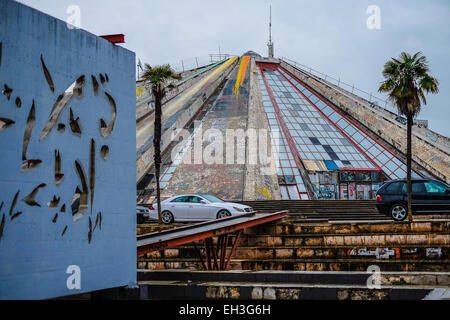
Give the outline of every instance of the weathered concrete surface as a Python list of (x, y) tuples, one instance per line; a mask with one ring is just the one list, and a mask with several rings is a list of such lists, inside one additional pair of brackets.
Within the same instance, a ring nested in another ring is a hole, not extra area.
[[(80, 299), (138, 300), (157, 299), (184, 300), (188, 299), (199, 300), (213, 299), (242, 300), (423, 300), (450, 300), (449, 280), (448, 273), (381, 273), (379, 278), (380, 284), (373, 279), (369, 279), (372, 275), (365, 272), (286, 272), (282, 271), (256, 272), (190, 272), (186, 270), (162, 272), (156, 271), (148, 273), (138, 269), (139, 286), (135, 288), (120, 288), (92, 293), (88, 295), (73, 297)], [(254, 307), (248, 310), (260, 315), (263, 311), (261, 307)], [(444, 276), (445, 280), (437, 280)]]
[[(151, 99), (151, 85), (142, 80), (137, 82), (136, 87), (136, 113), (137, 127), (138, 129), (144, 124), (149, 121), (154, 121), (154, 119), (151, 115), (154, 109), (149, 109), (148, 103)], [(180, 74), (183, 78), (179, 81), (173, 81), (169, 83), (174, 86), (173, 88), (167, 87), (166, 90), (166, 95), (163, 99), (163, 106), (179, 95), (184, 93), (187, 89), (191, 87), (196, 83), (207, 77), (221, 66), (218, 63), (218, 65), (199, 74), (198, 75), (187, 80), (178, 85), (178, 83), (199, 71), (195, 70), (185, 72)]]
[[(136, 228), (135, 127), (135, 54), (104, 39), (80, 29), (69, 29), (66, 22), (54, 18), (15, 1), (1, 0), (0, 5), (0, 37), (1, 47), (0, 84), (3, 90), (5, 84), (13, 89), (10, 99), (0, 93), (0, 116), (12, 119), (16, 124), (0, 132), (0, 208), (0, 256), (0, 299), (44, 299), (131, 284), (136, 281)], [(49, 121), (53, 108), (62, 96), (73, 97), (55, 120), (55, 127), (40, 141), (39, 137)], [(84, 189), (86, 202), (75, 212), (70, 208), (77, 188)], [(38, 159), (42, 161), (39, 167), (22, 172), (22, 160)], [(81, 134), (73, 134), (70, 125), (70, 108), (78, 120)], [(107, 137), (101, 134), (101, 118), (113, 129)], [(26, 159), (23, 158), (24, 131), (30, 130)], [(110, 151), (106, 159), (101, 158), (100, 151), (103, 145), (108, 146)], [(41, 186), (32, 201), (23, 201), (37, 186)], [(82, 90), (73, 92), (70, 87), (79, 78)], [(56, 170), (55, 150), (60, 155), (61, 171)], [(55, 195), (60, 205), (50, 204)], [(74, 282), (78, 273), (81, 282), (79, 286)], [(21, 108), (15, 103), (16, 97), (21, 99)], [(65, 175), (56, 183), (55, 176)], [(30, 115), (33, 105), (35, 109), (34, 116)], [(83, 169), (77, 171), (75, 162)], [(115, 100), (115, 109), (109, 102)], [(58, 130), (63, 124), (66, 130)], [(110, 124), (115, 116), (114, 127)]]
[[(214, 136), (220, 132), (222, 139), (223, 158), (219, 159), (215, 156), (212, 163), (202, 158), (199, 163), (193, 155), (193, 143), (185, 154), (181, 164), (177, 167), (172, 178), (162, 193), (163, 198), (177, 194), (191, 192), (212, 192), (217, 195), (231, 200), (256, 199), (281, 199), (268, 131), (268, 123), (263, 107), (255, 61), (251, 59), (250, 63), (238, 95), (232, 92), (238, 76), (239, 65), (233, 65), (223, 71), (216, 83), (234, 69), (217, 101), (202, 121), (201, 136), (197, 133), (192, 142), (202, 141), (203, 148), (201, 152), (202, 157), (210, 144), (215, 140)], [(149, 145), (149, 149), (142, 154), (137, 161), (138, 179), (153, 165), (153, 148)], [(194, 101), (190, 108), (196, 109), (180, 116), (172, 127), (180, 128), (189, 121), (201, 105), (204, 100)], [(254, 156), (258, 151), (258, 143), (251, 144), (249, 136), (244, 135), (254, 133), (254, 138), (262, 140), (259, 135), (265, 134), (265, 139), (268, 143), (265, 147), (267, 158), (261, 159), (258, 155)], [(235, 157), (232, 163), (227, 162), (227, 133), (233, 130), (236, 135), (235, 146)], [(164, 150), (173, 139), (171, 127), (163, 135), (162, 149)], [(211, 89), (218, 86), (210, 85)]]
[[(210, 96), (228, 73), (234, 67), (235, 63), (231, 61), (231, 64), (225, 64), (214, 70), (203, 79), (196, 83), (207, 80), (205, 84), (191, 97), (182, 103), (177, 99), (184, 99), (182, 94), (176, 99), (170, 101), (168, 105), (163, 106), (164, 114), (161, 122), (164, 123), (171, 117), (176, 116), (176, 120), (170, 127), (166, 129), (162, 135), (161, 146), (161, 150), (164, 150), (173, 140), (178, 138), (173, 136), (174, 128), (178, 130), (184, 127), (191, 119), (203, 104), (205, 99)], [(143, 137), (137, 145), (138, 153), (137, 166), (137, 181), (139, 181), (148, 170), (152, 167), (154, 159), (153, 158), (154, 150), (152, 145), (153, 129), (153, 124), (150, 119), (145, 121), (149, 127), (146, 129), (147, 133), (142, 133)], [(191, 88), (186, 94), (191, 93)], [(146, 150), (142, 149), (147, 144)], [(167, 110), (173, 106), (170, 112)], [(211, 77), (208, 81), (206, 77)], [(138, 152), (141, 148), (143, 152)], [(138, 131), (138, 135), (142, 134)]]
[[(310, 271), (365, 271), (371, 265), (377, 265), (384, 271), (450, 271), (450, 235), (449, 230), (450, 220), (429, 220), (395, 223), (377, 222), (331, 223), (301, 223), (284, 219), (280, 222), (267, 224), (245, 230), (241, 236), (240, 241), (230, 265), (231, 270), (287, 270)], [(162, 252), (141, 257), (138, 261), (139, 268), (153, 269), (185, 268), (195, 270), (200, 268), (193, 245), (189, 244), (179, 247), (177, 252)]]
[[(194, 133), (192, 143), (185, 153), (181, 163), (176, 169), (172, 178), (162, 194), (165, 197), (183, 193), (200, 192), (206, 193), (211, 192), (220, 197), (232, 200), (240, 200), (243, 196), (245, 162), (228, 164), (226, 157), (225, 137), (229, 129), (245, 131), (247, 130), (249, 77), (247, 73), (238, 97), (232, 92), (238, 75), (238, 65), (236, 65), (215, 104), (202, 121), (202, 127)], [(238, 139), (235, 150), (245, 150), (245, 140)], [(196, 149), (199, 145), (203, 146), (199, 153)], [(203, 157), (211, 156), (210, 160)]]
[[(367, 131), (372, 133), (373, 137), (379, 136), (388, 143), (400, 151), (397, 155), (399, 156), (406, 151), (406, 127), (393, 119), (385, 112), (371, 108), (365, 100), (358, 98), (331, 84), (291, 65), (281, 59), (280, 65), (292, 74), (315, 90), (342, 110), (364, 126)], [(413, 129), (413, 140), (412, 153), (414, 161), (448, 183), (450, 183), (450, 143), (448, 138), (439, 136), (434, 133), (435, 141), (430, 140), (424, 133), (423, 129), (419, 129), (415, 126)]]
[[(219, 142), (222, 146), (223, 156), (215, 157), (212, 164), (202, 158), (200, 163), (195, 163), (196, 159), (192, 156), (193, 146), (188, 149), (183, 159), (183, 163), (179, 165), (167, 187), (163, 192), (163, 196), (167, 197), (181, 193), (196, 192), (211, 192), (228, 200), (240, 200), (244, 198), (255, 199), (280, 199), (281, 197), (277, 181), (275, 165), (270, 153), (268, 164), (262, 164), (259, 158), (248, 161), (257, 151), (257, 146), (249, 143), (250, 138), (245, 136), (249, 132), (259, 133), (257, 129), (264, 129), (268, 143), (266, 147), (271, 154), (270, 140), (267, 133), (268, 126), (262, 103), (255, 63), (252, 58), (245, 76), (239, 95), (235, 96), (232, 90), (238, 76), (238, 65), (234, 70), (220, 96), (211, 110), (207, 114), (202, 123), (202, 129), (203, 136), (194, 138), (194, 144), (197, 138), (203, 142), (203, 151), (207, 149), (209, 144), (213, 142), (217, 133), (224, 139)], [(233, 130), (236, 134), (235, 149), (235, 156), (232, 163), (227, 162), (227, 133)], [(246, 154), (242, 159), (242, 153)]]
[(422, 299), (439, 300), (448, 299), (448, 287), (450, 283), (450, 272), (381, 272), (376, 274), (366, 271), (356, 272), (334, 271), (210, 271), (170, 270), (151, 271), (147, 270), (138, 270), (138, 283), (140, 288), (151, 295), (145, 297), (161, 298), (169, 295), (173, 298), (183, 298), (183, 296), (198, 299), (208, 298), (212, 299), (223, 298), (232, 299), (273, 300), (325, 299), (340, 300), (367, 300), (390, 299)]
[[(268, 137), (266, 150), (268, 150), (267, 155), (268, 164), (262, 165), (260, 160), (255, 164), (246, 163), (246, 170), (244, 192), (243, 200), (281, 200), (281, 193), (278, 184), (278, 179), (276, 173), (276, 168), (272, 152), (271, 140)], [(268, 130), (269, 126), (267, 118), (264, 109), (260, 87), (258, 72), (253, 58), (250, 65), (250, 90), (249, 111), (247, 128), (262, 132), (261, 130)], [(246, 149), (247, 155), (246, 159), (250, 159), (250, 153), (258, 150)]]
[[(332, 284), (322, 284), (318, 285), (310, 284), (300, 284), (261, 283), (225, 282), (203, 282), (191, 284), (173, 281), (143, 281), (139, 285), (142, 298), (136, 297), (136, 299), (185, 299), (188, 297), (195, 300), (216, 299), (239, 300), (421, 300), (433, 291), (433, 287), (427, 286), (389, 286), (383, 285), (379, 288), (372, 289), (362, 285), (356, 285), (344, 284), (340, 285)], [(439, 297), (447, 297), (441, 291)]]
[[(212, 192), (218, 196), (228, 199), (242, 199), (242, 194), (244, 183), (243, 177), (244, 168), (244, 164), (226, 164), (225, 153), (219, 154), (217, 162), (212, 164), (205, 163), (204, 159), (201, 159), (201, 163), (196, 164), (192, 148), (189, 148), (183, 159), (183, 163), (179, 165), (167, 187), (164, 191), (164, 196), (168, 197), (177, 194), (195, 192)], [(204, 119), (202, 123), (202, 132), (196, 132), (198, 141), (203, 141), (203, 146), (202, 150), (205, 151), (210, 142), (214, 142), (220, 135), (225, 138), (227, 129), (239, 129), (246, 130), (246, 126), (247, 110), (235, 108), (239, 106), (233, 100), (231, 91), (237, 72), (237, 66), (236, 66), (232, 77), (225, 86), (224, 90), (214, 106)], [(223, 145), (223, 140), (217, 141)], [(218, 149), (212, 152), (220, 152)], [(194, 144), (197, 138), (194, 137)], [(203, 157), (205, 153), (201, 152)]]

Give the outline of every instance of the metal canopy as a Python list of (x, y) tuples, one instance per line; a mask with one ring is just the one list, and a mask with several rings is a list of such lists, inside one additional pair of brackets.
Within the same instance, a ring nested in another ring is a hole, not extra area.
[[(226, 270), (230, 262), (231, 257), (237, 246), (242, 230), (266, 223), (278, 220), (287, 215), (288, 210), (278, 212), (269, 214), (256, 214), (252, 213), (234, 216), (218, 220), (214, 220), (179, 228), (164, 231), (141, 235), (137, 237), (137, 255), (140, 256), (153, 251), (158, 251), (176, 247), (193, 242), (196, 249), (195, 241), (199, 241), (204, 240), (206, 252), (206, 265), (203, 261), (200, 250), (196, 250), (203, 268), (207, 270)], [(230, 253), (227, 259), (225, 256), (230, 233), (238, 232), (234, 239)], [(215, 246), (213, 238), (218, 237)]]

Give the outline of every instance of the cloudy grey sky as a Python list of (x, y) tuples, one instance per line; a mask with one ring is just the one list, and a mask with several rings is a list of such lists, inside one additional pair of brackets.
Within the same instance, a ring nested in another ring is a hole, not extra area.
[[(30, 6), (66, 21), (72, 15), (66, 11), (72, 5), (80, 6), (81, 28), (98, 35), (120, 33), (126, 34), (126, 42), (123, 46), (135, 52), (138, 58), (151, 64), (169, 63), (180, 69), (182, 60), (186, 67), (194, 66), (196, 56), (201, 64), (207, 61), (208, 54), (220, 52), (239, 55), (250, 49), (266, 56), (267, 52), (269, 5), (271, 4), (273, 13), (273, 40), (275, 44), (275, 56), (289, 58), (352, 84), (368, 92), (376, 92), (382, 79), (381, 71), (385, 62), (405, 51), (412, 53), (422, 51), (429, 60), (432, 74), (440, 80), (440, 94), (429, 96), (427, 104), (418, 118), (429, 120), (431, 129), (450, 137), (450, 0), (422, 0), (317, 0), (313, 1), (299, 0), (189, 0), (173, 0), (169, 1), (139, 0), (19, 0)], [(366, 23), (369, 16), (366, 12), (369, 5), (377, 5), (381, 11), (381, 30), (368, 30)]]

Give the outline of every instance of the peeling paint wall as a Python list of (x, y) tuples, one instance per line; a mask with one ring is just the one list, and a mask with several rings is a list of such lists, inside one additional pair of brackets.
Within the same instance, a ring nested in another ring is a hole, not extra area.
[[(82, 30), (67, 28), (66, 23), (13, 1), (5, 0), (0, 2), (0, 39), (1, 47), (0, 84), (2, 93), (0, 99), (0, 127), (0, 299), (44, 299), (127, 285), (136, 282), (136, 229), (135, 202), (136, 198), (135, 117), (135, 54)], [(71, 276), (79, 275), (80, 284), (71, 288)]]

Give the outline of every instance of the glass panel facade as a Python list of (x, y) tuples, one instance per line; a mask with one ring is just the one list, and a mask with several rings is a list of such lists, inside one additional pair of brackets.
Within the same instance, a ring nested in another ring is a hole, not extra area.
[[(273, 154), (277, 171), (282, 198), (283, 200), (296, 199), (301, 199), (305, 200), (309, 199), (308, 194), (294, 157), (294, 154), (286, 139), (283, 129), (286, 129), (280, 125), (280, 119), (262, 77), (260, 75), (260, 86), (264, 104), (264, 108), (266, 113), (269, 124), (269, 129)], [(296, 93), (288, 90), (283, 91), (279, 90), (276, 95), (284, 101), (283, 104), (290, 104), (288, 97)], [(270, 82), (276, 85), (282, 82), (270, 69), (267, 73), (271, 75)]]
[[(281, 74), (288, 80), (301, 92), (304, 99), (309, 96), (307, 100), (334, 123), (336, 128), (345, 133), (346, 136), (365, 153), (362, 159), (355, 159), (357, 166), (351, 160), (351, 166), (355, 168), (361, 168), (368, 167), (367, 158), (370, 158), (373, 163), (384, 171), (387, 176), (393, 179), (396, 178), (406, 178), (406, 165), (395, 156), (382, 146), (379, 143), (336, 110), (335, 108), (329, 105), (314, 93), (304, 86), (287, 72), (281, 68), (277, 68), (275, 72)], [(419, 176), (415, 171), (412, 175)]]
[[(271, 132), (275, 130), (279, 133), (280, 138), (276, 141), (272, 138), (272, 144), (277, 156), (275, 160), (278, 172), (283, 199), (296, 199), (298, 194), (301, 200), (307, 195), (305, 184), (297, 167), (301, 160), (306, 168), (318, 168), (318, 172), (341, 172), (335, 184), (327, 184), (311, 181), (316, 196), (320, 194), (321, 198), (360, 199), (369, 199), (373, 198), (382, 178), (404, 178), (406, 174), (406, 165), (370, 136), (303, 84), (279, 66), (266, 66), (261, 64), (259, 69), (260, 83), (264, 106)], [(291, 177), (293, 174), (295, 178), (295, 184)]]

